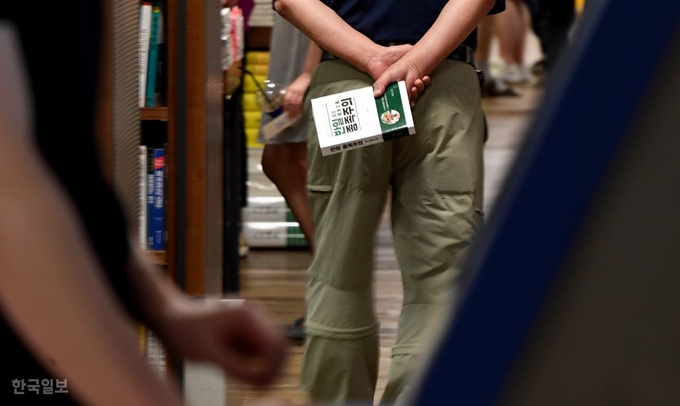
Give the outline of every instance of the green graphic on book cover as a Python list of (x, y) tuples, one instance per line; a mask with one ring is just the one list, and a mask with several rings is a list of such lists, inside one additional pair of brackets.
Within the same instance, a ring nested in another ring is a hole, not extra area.
[(384, 140), (387, 140), (408, 134), (408, 130), (405, 118), (401, 92), (397, 83), (392, 83), (386, 90), (382, 97), (376, 98), (376, 105)]

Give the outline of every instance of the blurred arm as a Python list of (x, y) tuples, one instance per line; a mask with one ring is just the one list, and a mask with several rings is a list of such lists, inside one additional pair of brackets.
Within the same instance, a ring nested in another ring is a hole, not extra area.
[(181, 405), (181, 399), (176, 390), (158, 378), (139, 353), (136, 330), (124, 314), (107, 285), (77, 219), (74, 209), (36, 152), (34, 145), (30, 142), (31, 116), (28, 106), (29, 98), (13, 31), (0, 24), (0, 97), (0, 228), (0, 310), (42, 364), (57, 377), (68, 379), (69, 389), (87, 404), (107, 406), (160, 405)]

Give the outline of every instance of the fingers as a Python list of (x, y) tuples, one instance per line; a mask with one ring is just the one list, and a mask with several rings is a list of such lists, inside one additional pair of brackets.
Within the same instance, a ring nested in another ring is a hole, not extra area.
[(233, 308), (221, 316), (225, 324), (222, 336), (224, 341), (222, 349), (219, 353), (219, 361), (228, 372), (234, 376), (256, 386), (267, 386), (276, 378), (283, 362), (286, 343), (263, 313), (250, 304), (245, 304), (237, 308)]
[(421, 79), (416, 79), (411, 89), (409, 94), (411, 103), (411, 107), (414, 107), (415, 102), (424, 91), (427, 86), (431, 83), (431, 79), (429, 76), (425, 76)]
[(300, 92), (293, 88), (289, 88), (283, 100), (283, 111), (291, 118), (295, 118), (302, 114), (302, 100), (304, 96), (304, 92)]

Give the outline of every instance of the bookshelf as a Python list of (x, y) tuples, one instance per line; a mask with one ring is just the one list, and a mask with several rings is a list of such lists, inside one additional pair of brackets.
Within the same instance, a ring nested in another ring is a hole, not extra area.
[[(223, 230), (222, 222), (223, 202), (223, 73), (220, 63), (220, 36), (221, 22), (219, 1), (201, 0), (164, 0), (150, 4), (161, 7), (166, 50), (161, 70), (162, 86), (153, 103), (142, 106), (141, 80), (140, 33), (141, 7), (146, 0), (105, 0), (103, 10), (104, 33), (98, 106), (97, 129), (101, 166), (108, 179), (114, 186), (125, 209), (131, 227), (140, 241), (143, 233), (143, 189), (140, 145), (164, 149), (165, 172), (163, 176), (163, 246), (152, 251), (139, 242), (148, 258), (189, 296), (218, 295), (222, 293)], [(182, 372), (178, 360), (168, 360), (166, 373), (169, 377)]]
[(170, 116), (168, 107), (148, 107), (140, 108), (140, 120), (145, 121), (163, 121), (168, 122)]

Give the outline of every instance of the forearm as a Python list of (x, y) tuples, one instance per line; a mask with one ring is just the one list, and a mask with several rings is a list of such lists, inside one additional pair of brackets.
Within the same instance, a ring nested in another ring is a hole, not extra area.
[(3, 197), (0, 201), (0, 298), (4, 315), (44, 366), (59, 378), (68, 379), (70, 389), (89, 405), (180, 405), (181, 401), (176, 391), (159, 379), (139, 354), (135, 328), (125, 316), (105, 282), (72, 207), (28, 143), (20, 143), (14, 134), (0, 134), (0, 188)]
[(495, 0), (458, 0), (449, 1), (434, 24), (408, 54), (409, 60), (416, 65), (421, 75), (428, 75), (451, 53), (457, 48), (474, 29), (495, 4)]
[(322, 49), (313, 41), (310, 40), (304, 64), (302, 73), (311, 75), (316, 67), (319, 65), (322, 53)]
[[(378, 53), (381, 47), (353, 28), (338, 16), (334, 11), (318, 0), (276, 0), (275, 5), (278, 13), (304, 33), (321, 48), (348, 62), (360, 70), (366, 71), (368, 63), (372, 56)], [(343, 41), (337, 41), (340, 37)]]
[(183, 294), (162, 272), (156, 265), (152, 264), (140, 250), (133, 248), (133, 253), (128, 263), (127, 268), (136, 304), (143, 322), (163, 338), (166, 323), (172, 312), (188, 302)]

